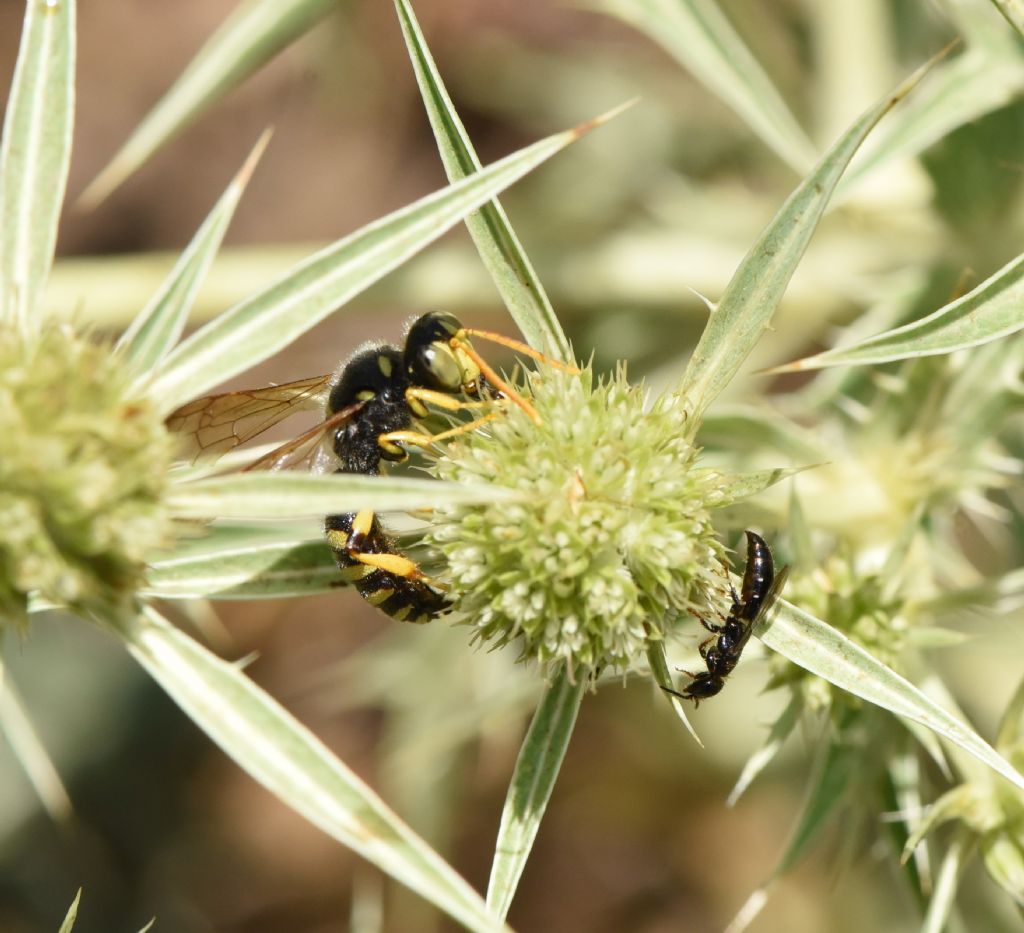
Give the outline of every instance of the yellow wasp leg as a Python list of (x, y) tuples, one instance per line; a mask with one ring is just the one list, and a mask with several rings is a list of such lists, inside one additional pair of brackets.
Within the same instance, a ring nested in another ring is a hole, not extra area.
[(356, 514), (352, 524), (352, 530), (347, 534), (338, 530), (327, 531), (328, 544), (336, 549), (345, 551), (350, 558), (367, 567), (380, 569), (406, 579), (421, 581), (439, 589), (445, 588), (424, 574), (415, 561), (395, 553), (365, 553), (359, 550), (361, 544), (372, 528), (374, 517), (373, 510), (363, 510)]
[(492, 405), (496, 402), (489, 400), (465, 400), (453, 397), (452, 395), (420, 387), (410, 387), (405, 392), (407, 400), (424, 402), (436, 407), (451, 411), (478, 408)]
[(501, 411), (496, 411), (474, 420), (445, 431), (432, 435), (426, 433), (411, 431), (397, 431), (381, 435), (378, 439), (378, 443), (387, 450), (402, 443), (426, 447), (443, 440), (474, 430), (484, 424), (502, 415)]

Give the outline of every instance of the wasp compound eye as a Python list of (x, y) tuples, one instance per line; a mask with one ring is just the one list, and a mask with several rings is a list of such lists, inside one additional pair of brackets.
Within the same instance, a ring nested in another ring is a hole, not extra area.
[(409, 373), (414, 383), (436, 390), (451, 393), (458, 392), (462, 387), (464, 381), (462, 368), (452, 349), (447, 344), (435, 342), (416, 348), (410, 347)]

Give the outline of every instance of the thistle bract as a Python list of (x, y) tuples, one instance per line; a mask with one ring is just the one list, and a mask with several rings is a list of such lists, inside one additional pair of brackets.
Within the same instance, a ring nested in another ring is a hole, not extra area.
[(26, 340), (8, 329), (0, 338), (0, 616), (22, 622), (29, 594), (35, 593), (46, 600), (78, 609), (109, 608), (125, 602), (140, 579), (145, 555), (169, 541), (170, 523), (159, 503), (172, 450), (161, 420), (146, 400), (125, 398), (129, 378), (120, 360), (104, 346), (88, 342), (65, 328), (51, 327)]
[(687, 613), (707, 613), (712, 590), (722, 589), (721, 549), (710, 523), (711, 504), (719, 498), (723, 478), (713, 471), (694, 469), (698, 455), (685, 412), (672, 395), (660, 399), (647, 409), (643, 388), (629, 385), (622, 370), (608, 380), (595, 380), (589, 369), (577, 376), (546, 369), (531, 377), (529, 388), (541, 425), (512, 405), (499, 419), (451, 444), (435, 469), (442, 478), (459, 482), (488, 483), (522, 492), (522, 501), (438, 508), (431, 538), (446, 557), (456, 618), (476, 627), (480, 638), (498, 644), (520, 639), (522, 655), (550, 668), (626, 667), (643, 660), (650, 643), (663, 639)]

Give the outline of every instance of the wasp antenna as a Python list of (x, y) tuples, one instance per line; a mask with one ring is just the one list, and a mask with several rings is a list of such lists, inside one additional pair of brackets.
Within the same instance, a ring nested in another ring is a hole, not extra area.
[(507, 347), (545, 364), (573, 375), (580, 375), (580, 369), (574, 365), (560, 361), (541, 353), (523, 342), (498, 333), (471, 328), (463, 328), (459, 334), (478, 337)]
[(517, 405), (538, 425), (543, 423), (535, 408), (503, 379), (497, 373), (479, 354), (467, 341), (459, 339), (457, 336), (452, 338), (451, 343), (466, 353), (475, 363), (491, 384)]

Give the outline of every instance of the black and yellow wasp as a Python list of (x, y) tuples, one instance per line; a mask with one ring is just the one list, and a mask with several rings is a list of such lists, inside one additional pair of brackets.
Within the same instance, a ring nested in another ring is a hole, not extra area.
[[(198, 399), (174, 411), (166, 421), (170, 430), (191, 437), (201, 454), (218, 455), (248, 441), (296, 411), (318, 404), (326, 397), (325, 420), (312, 429), (270, 452), (246, 468), (279, 470), (307, 464), (315, 471), (379, 475), (382, 461), (401, 462), (408, 458), (407, 446), (427, 446), (475, 428), (499, 415), (501, 404), (515, 403), (539, 422), (535, 409), (485, 362), (469, 342), (471, 335), (491, 340), (534, 358), (565, 367), (518, 341), (497, 334), (466, 328), (451, 314), (433, 310), (417, 318), (408, 329), (403, 347), (380, 343), (360, 349), (333, 374), (252, 390), (230, 392)], [(345, 580), (353, 584), (364, 599), (398, 620), (425, 624), (448, 606), (443, 587), (423, 574), (416, 563), (399, 552), (395, 538), (384, 529), (373, 510), (327, 516), (325, 520), (326, 538)], [(412, 429), (415, 422), (427, 417), (432, 408), (450, 412), (483, 408), (491, 409), (481, 416), (435, 435)]]

